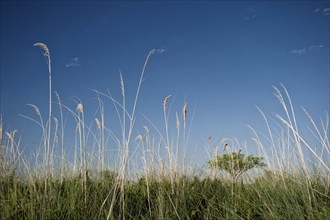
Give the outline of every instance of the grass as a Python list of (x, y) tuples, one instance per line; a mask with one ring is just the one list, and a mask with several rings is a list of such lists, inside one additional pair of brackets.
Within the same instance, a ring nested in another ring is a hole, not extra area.
[[(274, 177), (274, 174), (267, 174), (261, 177), (251, 184), (236, 184), (234, 196), (231, 192), (231, 183), (220, 179), (216, 179), (181, 176), (177, 178), (173, 187), (170, 178), (165, 178), (161, 180), (149, 177), (148, 181), (142, 177), (138, 180), (125, 182), (125, 203), (115, 202), (109, 219), (238, 219), (329, 219), (330, 213), (330, 194), (324, 182), (313, 180), (312, 187), (309, 191), (304, 184), (304, 177), (289, 176), (283, 177)], [(24, 182), (13, 176), (1, 180), (1, 219), (105, 219), (109, 216), (108, 209), (111, 205), (111, 201), (108, 196), (119, 197), (120, 191), (115, 192), (116, 175), (104, 175), (101, 179), (87, 178), (87, 194), (81, 183), (81, 176), (67, 178), (62, 182), (54, 180), (48, 182), (47, 192), (44, 191), (44, 181)], [(84, 199), (87, 195), (87, 204), (86, 205)]]
[[(259, 108), (266, 125), (266, 134), (260, 133), (250, 127), (260, 155), (266, 159), (267, 168), (248, 172), (234, 182), (224, 173), (212, 169), (192, 167), (185, 163), (189, 134), (186, 129), (189, 118), (187, 104), (184, 104), (181, 114), (176, 112), (176, 127), (172, 130), (169, 126), (171, 100), (169, 95), (163, 101), (165, 135), (150, 122), (152, 128), (145, 127), (145, 133), (132, 137), (135, 133), (134, 123), (136, 119), (135, 114), (145, 70), (154, 51), (149, 52), (143, 67), (135, 96), (132, 112), (126, 108), (125, 87), (124, 80), (121, 74), (122, 101), (118, 101), (108, 93), (96, 92), (98, 103), (94, 126), (86, 122), (83, 103), (78, 100), (76, 110), (70, 109), (61, 102), (58, 94), (56, 93), (60, 114), (59, 119), (52, 115), (53, 104), (51, 88), (51, 57), (47, 46), (39, 43), (46, 57), (49, 72), (49, 114), (45, 122), (38, 107), (30, 104), (37, 114), (38, 119), (24, 116), (41, 126), (42, 134), (40, 144), (33, 157), (28, 159), (20, 150), (20, 139), (15, 136), (16, 130), (3, 132), (2, 120), (0, 126), (0, 219), (321, 219), (330, 219), (330, 175), (329, 162), (330, 156), (328, 118), (318, 127), (309, 114), (305, 111), (313, 127), (312, 133), (318, 141), (318, 151), (300, 134), (290, 96), (283, 85), (284, 96), (278, 88), (274, 87), (276, 96), (285, 111), (286, 116), (276, 115), (275, 127)], [(69, 112), (74, 120), (76, 129), (74, 154), (72, 160), (69, 159), (64, 142), (65, 128), (63, 118), (63, 111)], [(116, 136), (105, 124), (106, 116), (102, 97), (112, 102), (119, 119), (120, 136)], [(113, 155), (115, 166), (105, 160), (106, 151), (111, 144), (117, 148)], [(210, 160), (218, 155), (217, 145), (213, 156), (213, 146), (207, 146), (211, 149), (207, 151)], [(232, 144), (226, 145), (226, 151), (233, 151)], [(155, 130), (159, 136), (150, 136), (150, 130)], [(226, 138), (221, 143), (231, 143)], [(306, 151), (311, 155), (307, 158)]]

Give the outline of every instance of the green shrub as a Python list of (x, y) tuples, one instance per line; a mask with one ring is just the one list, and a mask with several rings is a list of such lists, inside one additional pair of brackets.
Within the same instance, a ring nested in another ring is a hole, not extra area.
[(232, 152), (228, 154), (224, 154), (221, 156), (217, 156), (213, 159), (209, 161), (209, 164), (210, 168), (215, 168), (226, 171), (227, 172), (231, 175), (233, 182), (236, 182), (237, 180), (242, 174), (251, 169), (259, 167), (264, 167), (267, 165), (263, 162), (263, 158), (261, 157), (250, 155), (246, 155), (238, 151), (236, 152)]

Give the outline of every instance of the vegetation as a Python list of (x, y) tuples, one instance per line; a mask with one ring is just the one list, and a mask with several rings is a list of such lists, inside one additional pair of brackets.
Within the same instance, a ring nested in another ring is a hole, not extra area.
[[(330, 219), (330, 170), (329, 166), (330, 152), (328, 123), (328, 116), (318, 127), (309, 114), (305, 111), (312, 125), (311, 131), (317, 141), (309, 142), (300, 134), (290, 98), (284, 86), (285, 97), (275, 86), (275, 94), (285, 111), (285, 116), (275, 115), (278, 120), (275, 127), (270, 125), (264, 113), (260, 110), (265, 122), (268, 135), (262, 134), (251, 128), (257, 149), (261, 156), (249, 155), (237, 151), (239, 143), (235, 140), (230, 143), (233, 152), (220, 155), (217, 154), (218, 143), (205, 147), (208, 155), (210, 169), (191, 167), (185, 158), (188, 146), (189, 133), (186, 129), (189, 118), (187, 104), (184, 104), (181, 113), (176, 113), (176, 128), (168, 127), (170, 96), (166, 97), (163, 103), (165, 135), (154, 127), (160, 137), (152, 137), (148, 127), (144, 127), (145, 132), (135, 136), (134, 122), (136, 118), (135, 113), (145, 69), (154, 51), (149, 53), (144, 64), (133, 104), (132, 112), (127, 110), (126, 103), (124, 81), (121, 74), (122, 102), (117, 101), (108, 93), (96, 92), (98, 104), (95, 116), (95, 127), (86, 121), (83, 103), (78, 99), (76, 109), (72, 110), (62, 103), (57, 93), (57, 104), (51, 97), (51, 61), (48, 46), (37, 42), (47, 60), (50, 90), (49, 99), (49, 113), (44, 121), (38, 107), (30, 104), (35, 111), (38, 119), (23, 115), (41, 127), (40, 143), (32, 156), (24, 154), (16, 130), (3, 132), (2, 120), (0, 125), (0, 219), (252, 219)], [(119, 119), (120, 135), (116, 136), (106, 124), (106, 116), (102, 97), (113, 103)], [(75, 129), (73, 155), (69, 155), (64, 139), (66, 133), (63, 118), (63, 111), (72, 116)], [(60, 116), (53, 115), (55, 105), (59, 107)], [(236, 181), (243, 176), (245, 181)], [(215, 149), (214, 156), (209, 152)]]
[[(1, 219), (107, 219), (157, 219), (330, 219), (330, 195), (328, 185), (322, 180), (313, 179), (309, 187), (306, 183), (304, 177), (289, 175), (283, 176), (270, 172), (256, 179), (254, 183), (235, 185), (234, 195), (231, 194), (231, 182), (221, 179), (201, 178), (197, 176), (189, 177), (182, 175), (176, 179), (174, 186), (171, 185), (171, 180), (165, 178), (161, 180), (148, 176), (148, 180), (143, 177), (135, 181), (128, 181), (124, 183), (125, 197), (124, 203), (120, 203), (118, 199), (120, 191), (116, 190), (116, 176), (107, 176), (97, 179), (88, 178), (87, 185), (87, 204), (84, 200), (85, 194), (81, 176), (74, 176), (66, 178), (62, 183), (57, 180), (50, 180), (46, 193), (43, 187), (45, 183), (41, 180), (36, 180), (25, 182), (14, 176), (2, 177), (0, 184)], [(117, 201), (112, 206), (111, 202), (114, 197)], [(109, 217), (109, 207), (113, 208)]]
[(232, 152), (228, 154), (225, 154), (221, 156), (217, 156), (212, 160), (209, 161), (210, 169), (215, 168), (226, 171), (231, 175), (233, 183), (234, 182), (236, 182), (238, 178), (239, 177), (244, 173), (253, 168), (264, 167), (267, 165), (263, 162), (263, 158), (261, 157), (250, 155), (247, 156), (239, 151), (235, 152)]

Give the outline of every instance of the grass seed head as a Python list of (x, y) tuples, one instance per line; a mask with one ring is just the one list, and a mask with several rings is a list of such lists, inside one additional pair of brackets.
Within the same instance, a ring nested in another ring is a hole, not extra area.
[(166, 109), (169, 99), (171, 96), (172, 95), (169, 95), (165, 98), (163, 106), (164, 108), (165, 109)]
[(137, 140), (141, 142), (143, 141), (143, 139), (142, 135), (138, 135), (135, 140)]
[(184, 119), (186, 119), (187, 113), (187, 105), (186, 102), (183, 108), (183, 113)]
[(100, 121), (96, 118), (95, 117), (95, 121), (98, 129), (102, 128), (101, 127)]
[(179, 131), (180, 126), (180, 122), (179, 117), (177, 112), (176, 115), (176, 126)]
[(77, 109), (76, 110), (81, 112), (82, 114), (83, 110), (83, 106), (82, 103), (80, 103), (77, 105)]
[(49, 50), (46, 44), (42, 43), (38, 43), (40, 42), (36, 43), (35, 42), (34, 46), (39, 47), (44, 51), (44, 55), (47, 56), (49, 56)]
[(149, 134), (149, 128), (147, 126), (143, 126), (144, 130), (145, 128), (146, 134)]
[(55, 117), (53, 117), (53, 118), (55, 125), (56, 129), (58, 126), (58, 119)]

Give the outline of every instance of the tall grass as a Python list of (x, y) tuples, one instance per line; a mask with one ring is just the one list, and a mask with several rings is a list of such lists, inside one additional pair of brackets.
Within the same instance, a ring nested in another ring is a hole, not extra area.
[[(3, 132), (2, 119), (0, 126), (0, 219), (330, 219), (330, 174), (329, 165), (330, 157), (328, 115), (319, 127), (306, 110), (304, 110), (312, 126), (311, 133), (318, 142), (310, 142), (300, 133), (300, 129), (289, 93), (282, 84), (280, 88), (274, 87), (275, 95), (283, 107), (284, 115), (275, 114), (275, 118), (268, 117), (258, 108), (265, 123), (265, 132), (259, 132), (250, 126), (258, 152), (267, 160), (268, 168), (247, 173), (238, 181), (232, 182), (225, 173), (195, 166), (193, 171), (189, 170), (185, 154), (188, 149), (188, 141), (189, 133), (186, 129), (189, 118), (187, 104), (183, 105), (182, 113), (175, 113), (176, 128), (170, 128), (171, 113), (169, 109), (171, 99), (168, 95), (163, 102), (164, 124), (164, 132), (145, 117), (152, 127), (144, 127), (145, 133), (136, 133), (135, 123), (137, 107), (147, 65), (155, 51), (154, 49), (148, 54), (142, 69), (131, 110), (127, 109), (124, 78), (120, 72), (120, 81), (122, 93), (121, 102), (116, 99), (108, 92), (95, 91), (98, 103), (93, 123), (86, 122), (85, 106), (81, 100), (77, 100), (76, 109), (71, 109), (62, 103), (57, 92), (56, 94), (59, 111), (59, 119), (52, 114), (52, 102), (50, 54), (47, 45), (39, 43), (35, 45), (42, 48), (47, 61), (49, 77), (49, 110), (46, 123), (37, 106), (29, 104), (35, 111), (38, 118), (24, 116), (40, 126), (42, 133), (39, 146), (34, 155), (34, 161), (22, 152), (16, 130)], [(75, 143), (73, 160), (68, 155), (64, 137), (66, 133), (64, 123), (63, 112), (68, 112), (75, 121)], [(219, 145), (213, 147), (210, 137), (206, 149), (210, 159), (219, 154), (241, 147), (238, 140), (223, 138)], [(112, 103), (119, 120), (120, 136), (116, 135), (106, 123), (106, 115), (104, 104), (107, 100)], [(110, 152), (115, 161), (107, 161), (110, 147), (115, 147), (115, 151)], [(224, 145), (222, 152), (217, 150)]]

